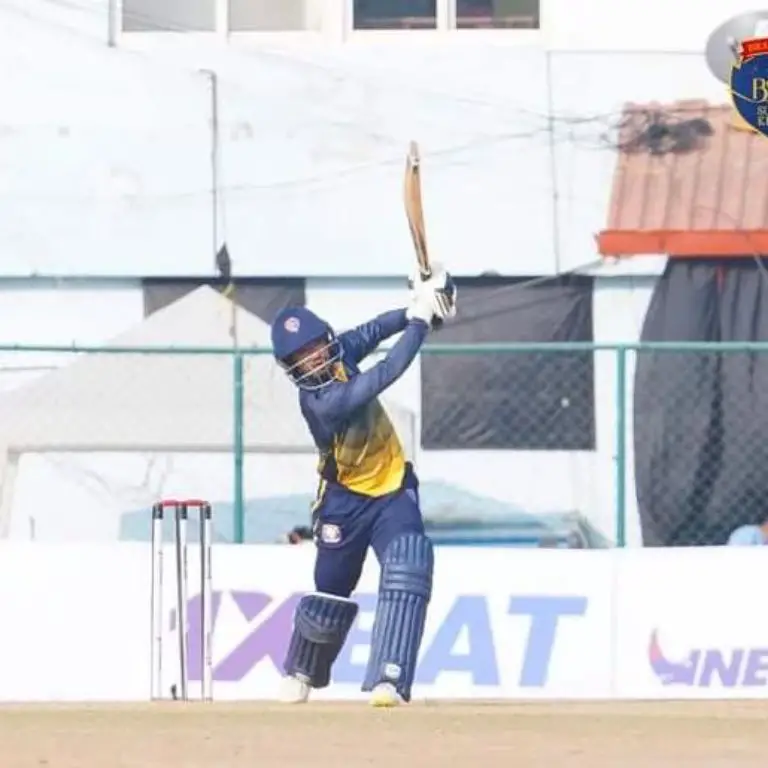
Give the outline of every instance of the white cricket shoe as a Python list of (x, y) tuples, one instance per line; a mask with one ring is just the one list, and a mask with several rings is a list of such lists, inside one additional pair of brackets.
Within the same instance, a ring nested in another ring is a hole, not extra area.
[(394, 685), (390, 683), (381, 683), (374, 687), (369, 700), (371, 706), (379, 708), (387, 708), (396, 707), (404, 702), (398, 693)]
[(307, 702), (311, 691), (311, 686), (303, 680), (293, 676), (286, 676), (283, 680), (280, 698), (281, 703), (294, 704), (298, 704)]

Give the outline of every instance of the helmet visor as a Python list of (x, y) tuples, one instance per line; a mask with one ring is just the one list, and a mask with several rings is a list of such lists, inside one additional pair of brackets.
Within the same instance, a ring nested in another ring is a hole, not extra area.
[(283, 361), (283, 366), (291, 379), (299, 386), (306, 389), (316, 389), (340, 379), (339, 365), (341, 361), (341, 346), (336, 338), (329, 336), (311, 342)]

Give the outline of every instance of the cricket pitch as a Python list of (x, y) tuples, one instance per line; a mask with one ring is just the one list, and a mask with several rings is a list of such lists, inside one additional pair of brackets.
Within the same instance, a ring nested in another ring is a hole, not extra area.
[(0, 761), (5, 768), (272, 768), (408, 767), (529, 768), (649, 768), (727, 768), (765, 767), (768, 702), (724, 702), (558, 703), (419, 703), (393, 710), (373, 710), (362, 704), (312, 704), (297, 706), (269, 704), (181, 703), (134, 705), (25, 705), (0, 707)]

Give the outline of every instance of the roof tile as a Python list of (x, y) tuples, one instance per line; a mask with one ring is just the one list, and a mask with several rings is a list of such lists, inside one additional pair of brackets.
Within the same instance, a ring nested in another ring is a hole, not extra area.
[(614, 175), (607, 227), (598, 237), (599, 251), (606, 256), (666, 253), (673, 256), (714, 256), (768, 253), (768, 140), (744, 124), (730, 105), (712, 105), (703, 101), (680, 101), (671, 105), (649, 104), (627, 104), (624, 110), (618, 141), (618, 156)]

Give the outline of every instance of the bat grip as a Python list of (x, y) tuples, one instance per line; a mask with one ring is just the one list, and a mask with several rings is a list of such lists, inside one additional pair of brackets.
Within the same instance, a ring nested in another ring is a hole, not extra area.
[[(443, 324), (443, 320), (434, 316), (430, 324), (433, 331), (434, 330), (438, 330)], [(420, 276), (422, 281), (428, 281), (432, 276), (432, 269), (423, 270), (423, 268), (420, 272)]]

